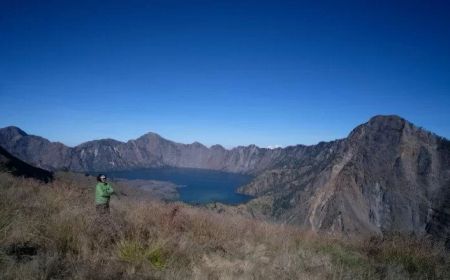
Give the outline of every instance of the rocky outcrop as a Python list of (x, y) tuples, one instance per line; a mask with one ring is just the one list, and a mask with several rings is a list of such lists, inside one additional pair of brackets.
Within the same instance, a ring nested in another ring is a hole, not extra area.
[[(434, 231), (434, 236), (439, 232), (443, 238), (448, 238), (449, 224), (449, 195), (450, 154), (449, 141), (417, 127), (403, 119), (395, 116), (378, 116), (353, 130), (346, 139), (327, 143), (317, 152), (304, 153), (304, 157), (293, 166), (265, 171), (249, 184), (240, 188), (240, 192), (259, 196), (266, 203), (265, 208), (270, 210), (266, 215), (275, 220), (296, 224), (314, 231), (324, 231), (337, 234), (344, 233), (350, 234), (359, 233), (379, 234), (396, 231), (420, 234)], [(314, 149), (315, 145), (306, 149)]]

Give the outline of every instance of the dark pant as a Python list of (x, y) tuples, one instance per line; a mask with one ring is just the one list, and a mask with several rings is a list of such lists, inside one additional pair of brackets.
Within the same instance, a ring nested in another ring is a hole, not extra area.
[(106, 204), (98, 204), (96, 205), (96, 209), (97, 213), (102, 215), (109, 214), (110, 212), (109, 203), (104, 203)]

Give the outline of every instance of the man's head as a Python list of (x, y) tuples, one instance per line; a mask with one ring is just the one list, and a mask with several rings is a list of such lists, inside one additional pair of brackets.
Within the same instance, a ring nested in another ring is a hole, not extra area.
[(104, 182), (102, 183), (106, 182), (106, 178), (107, 179), (105, 175), (103, 174), (99, 174), (97, 177), (97, 181), (100, 182)]

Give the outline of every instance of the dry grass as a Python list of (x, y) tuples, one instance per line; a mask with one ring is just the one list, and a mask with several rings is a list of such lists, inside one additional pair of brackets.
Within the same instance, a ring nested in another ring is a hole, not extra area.
[(101, 219), (96, 215), (93, 203), (93, 178), (70, 174), (58, 175), (55, 182), (43, 185), (31, 180), (19, 179), (0, 173), (0, 279), (7, 279), (257, 279), (448, 279), (450, 272), (449, 257), (436, 244), (410, 237), (398, 236), (352, 241), (313, 236), (288, 225), (277, 225), (242, 217), (216, 213), (212, 211), (193, 207), (180, 203), (166, 203), (137, 199), (140, 195), (129, 189), (121, 189), (130, 195), (119, 200), (113, 198), (111, 218)]

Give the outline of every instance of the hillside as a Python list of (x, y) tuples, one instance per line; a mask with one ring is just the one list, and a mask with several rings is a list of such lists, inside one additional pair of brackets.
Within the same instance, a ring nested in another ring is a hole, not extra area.
[(44, 182), (48, 182), (53, 179), (53, 175), (51, 172), (32, 166), (13, 156), (0, 146), (0, 172), (4, 172), (9, 173), (15, 176), (22, 176), (28, 178), (33, 178)]
[(114, 184), (118, 192), (128, 194), (112, 201), (112, 214), (109, 219), (96, 216), (93, 202), (95, 178), (67, 173), (58, 173), (52, 183), (44, 184), (28, 179), (16, 178), (0, 172), (0, 278), (5, 279), (281, 279), (447, 279), (450, 274), (450, 258), (441, 244), (404, 235), (355, 239), (338, 239), (315, 234), (286, 225), (274, 224), (236, 215), (221, 214), (179, 203), (163, 203), (145, 199), (137, 190)]
[(248, 185), (240, 188), (241, 192), (260, 197), (247, 206), (250, 211), (276, 220), (299, 225), (303, 228), (334, 233), (355, 234), (383, 234), (387, 232), (406, 232), (421, 235), (430, 232), (449, 242), (450, 214), (449, 204), (450, 174), (450, 148), (449, 141), (417, 127), (401, 118), (379, 116), (353, 130), (348, 138), (330, 143), (324, 143), (314, 159), (303, 158), (291, 166), (268, 170), (263, 173)]

